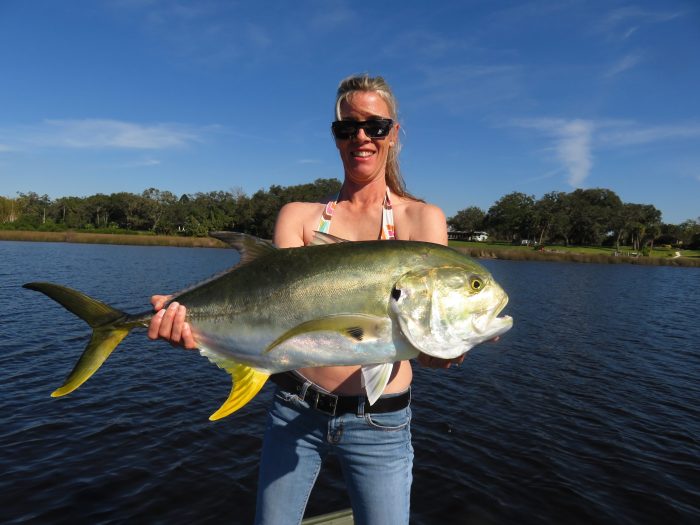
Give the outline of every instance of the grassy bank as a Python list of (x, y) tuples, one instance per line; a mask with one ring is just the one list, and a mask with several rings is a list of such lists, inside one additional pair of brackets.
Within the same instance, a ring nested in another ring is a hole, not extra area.
[(207, 237), (193, 237), (149, 235), (110, 234), (66, 231), (62, 232), (14, 231), (0, 231), (0, 240), (44, 242), (67, 242), (76, 243), (130, 245), (153, 246), (194, 247), (225, 247), (223, 243), (215, 239)]
[[(562, 246), (548, 247), (543, 250), (536, 250), (531, 247), (456, 241), (451, 241), (449, 245), (472, 257), (514, 260), (571, 262), (615, 264), (623, 263), (649, 265), (662, 265), (692, 267), (700, 267), (700, 251), (683, 251), (681, 257), (674, 257), (675, 250), (655, 249), (649, 257), (636, 257), (625, 255), (615, 255), (614, 249), (599, 247), (566, 247)], [(108, 234), (104, 233), (72, 232), (0, 231), (0, 240), (46, 242), (63, 242), (101, 244), (189, 247), (225, 247), (224, 243), (210, 237), (194, 237), (147, 235)]]
[(684, 250), (681, 257), (675, 257), (675, 250), (654, 250), (650, 256), (639, 256), (625, 255), (624, 251), (617, 255), (614, 249), (600, 247), (575, 247), (553, 246), (539, 250), (526, 246), (518, 246), (452, 241), (450, 246), (472, 257), (529, 261), (572, 262), (610, 264), (632, 264), (666, 266), (695, 267), (700, 268), (700, 251), (694, 250)]

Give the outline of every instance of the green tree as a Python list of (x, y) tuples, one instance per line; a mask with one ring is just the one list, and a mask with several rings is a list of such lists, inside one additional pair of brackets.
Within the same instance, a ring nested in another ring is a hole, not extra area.
[(465, 209), (458, 211), (455, 216), (451, 217), (447, 220), (447, 225), (458, 231), (471, 232), (478, 231), (484, 229), (484, 221), (486, 214), (483, 210), (475, 206), (472, 206)]
[(511, 240), (526, 239), (531, 238), (534, 234), (534, 207), (535, 201), (534, 196), (529, 196), (519, 192), (514, 192), (504, 196), (495, 203), (488, 211), (485, 220), (485, 226), (499, 238)]
[(569, 195), (569, 205), (570, 221), (569, 238), (574, 244), (583, 245), (601, 245), (605, 238), (615, 230), (616, 217), (622, 209), (622, 201), (612, 190), (600, 188), (592, 189), (577, 189)]

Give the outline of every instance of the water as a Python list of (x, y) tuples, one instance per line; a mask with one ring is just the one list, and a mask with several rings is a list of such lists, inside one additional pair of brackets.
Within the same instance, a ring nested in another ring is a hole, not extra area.
[[(515, 327), (498, 342), (473, 348), (461, 368), (447, 371), (416, 369), (413, 432), (416, 453), (412, 499), (413, 524), (588, 523), (698, 523), (700, 517), (700, 271), (685, 268), (484, 261), (512, 297), (507, 312), (515, 318)], [(128, 337), (90, 381), (68, 396), (54, 400), (47, 395), (63, 381), (87, 342), (87, 326), (42, 295), (19, 287), (26, 281), (44, 280), (67, 284), (130, 312), (145, 310), (150, 293), (177, 290), (232, 265), (237, 258), (233, 251), (221, 250), (0, 242), (0, 473), (0, 523), (250, 523), (253, 516), (257, 462), (271, 385), (236, 415), (212, 424), (207, 418), (229, 394), (229, 377), (195, 353), (172, 348), (165, 342), (149, 342), (141, 331)], [(307, 516), (349, 507), (336, 462), (329, 462), (309, 501)]]

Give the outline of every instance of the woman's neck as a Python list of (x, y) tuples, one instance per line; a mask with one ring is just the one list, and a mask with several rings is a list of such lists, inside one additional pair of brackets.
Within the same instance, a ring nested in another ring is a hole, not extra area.
[(387, 191), (387, 186), (384, 178), (379, 178), (367, 183), (356, 183), (347, 179), (343, 183), (338, 200), (340, 201), (345, 200), (353, 205), (362, 207), (371, 206), (383, 202)]

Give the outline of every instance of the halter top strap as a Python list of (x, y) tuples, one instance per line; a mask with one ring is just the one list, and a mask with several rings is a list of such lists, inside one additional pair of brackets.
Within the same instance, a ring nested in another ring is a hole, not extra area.
[[(395, 240), (395, 233), (393, 212), (390, 197), (390, 191), (387, 187), (382, 207), (382, 211), (381, 240)], [(329, 233), (332, 218), (337, 202), (339, 194), (335, 198), (327, 203), (321, 216), (318, 228), (318, 232)]]

